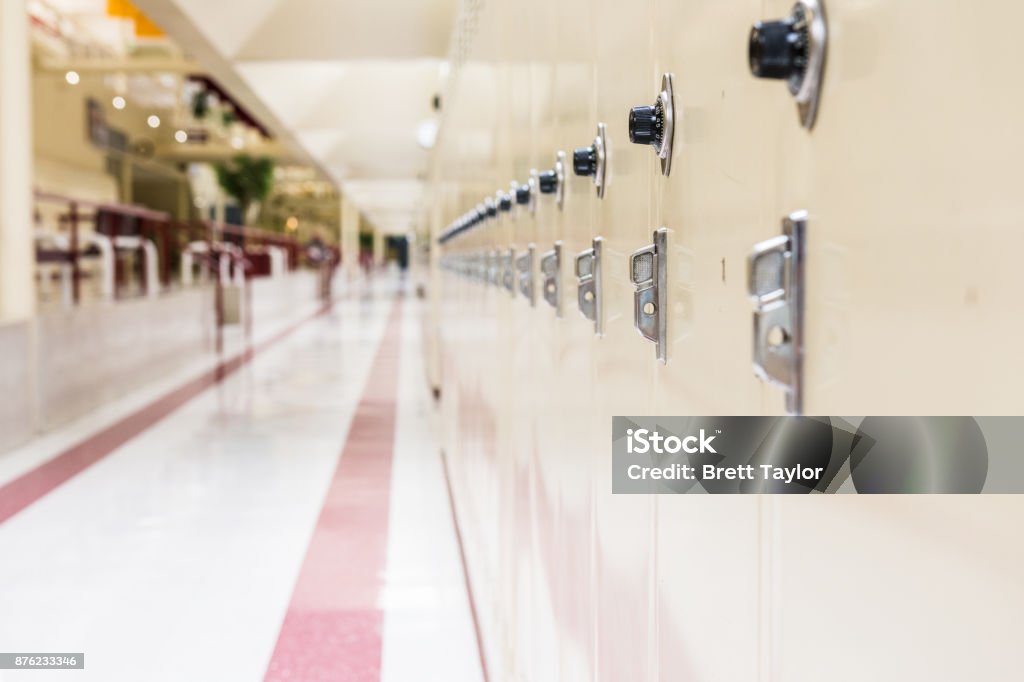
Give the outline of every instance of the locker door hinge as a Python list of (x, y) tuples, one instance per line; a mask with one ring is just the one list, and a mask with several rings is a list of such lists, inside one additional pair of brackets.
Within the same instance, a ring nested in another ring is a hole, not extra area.
[(578, 254), (575, 263), (575, 273), (578, 280), (578, 307), (583, 316), (594, 323), (594, 333), (600, 337), (603, 333), (603, 324), (601, 302), (601, 264), (603, 237), (594, 237), (592, 247)]
[(637, 330), (642, 336), (656, 344), (656, 357), (664, 364), (667, 360), (667, 257), (667, 228), (663, 227), (654, 231), (653, 244), (633, 253), (630, 259), (630, 275), (636, 290), (634, 296), (634, 323)]
[(562, 317), (561, 294), (561, 261), (562, 241), (556, 241), (552, 249), (541, 256), (540, 267), (542, 277), (543, 297), (548, 304), (556, 310), (556, 317)]
[(763, 380), (784, 389), (786, 397), (786, 410), (791, 414), (801, 414), (803, 410), (803, 377), (805, 272), (807, 213), (799, 210), (783, 219), (783, 234), (756, 244), (749, 258), (748, 269), (748, 284), (754, 307), (753, 324), (753, 361), (755, 374)]

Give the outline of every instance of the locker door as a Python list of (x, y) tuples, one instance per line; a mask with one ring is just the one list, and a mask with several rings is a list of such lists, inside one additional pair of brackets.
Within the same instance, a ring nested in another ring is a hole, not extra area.
[(556, 239), (561, 241), (560, 293), (561, 319), (547, 303), (538, 301), (538, 326), (550, 330), (549, 367), (538, 399), (541, 442), (537, 463), (537, 536), (545, 573), (549, 576), (551, 606), (557, 625), (554, 677), (559, 680), (593, 680), (593, 601), (591, 597), (592, 550), (592, 477), (593, 453), (582, 435), (588, 433), (592, 387), (591, 362), (593, 327), (577, 311), (576, 282), (573, 272), (575, 255), (592, 244), (594, 212), (599, 208), (591, 180), (575, 176), (571, 168), (573, 147), (588, 145), (595, 134), (596, 123), (593, 67), (594, 43), (591, 1), (571, 0), (549, 5), (554, 11), (548, 15), (558, 29), (554, 48), (553, 113), (556, 135), (546, 153), (556, 148), (566, 151), (564, 210), (549, 212), (553, 219), (552, 233), (539, 243), (541, 251), (552, 251)]
[[(673, 72), (676, 120), (671, 176), (654, 175), (654, 223), (669, 227), (669, 354), (667, 365), (657, 367), (653, 414), (710, 415), (779, 412), (782, 398), (755, 378), (751, 368), (751, 305), (747, 294), (746, 263), (752, 244), (763, 238), (764, 194), (771, 170), (766, 162), (764, 135), (766, 105), (778, 92), (753, 81), (749, 74), (745, 42), (752, 22), (761, 12), (759, 0), (736, 2), (658, 3), (655, 18), (655, 61), (658, 72)], [(657, 498), (658, 651), (659, 680), (745, 681), (758, 678), (761, 628), (759, 623), (760, 501), (741, 496), (663, 495)], [(654, 154), (647, 154), (650, 167), (655, 168)]]
[[(516, 643), (519, 668), (524, 679), (553, 682), (558, 678), (559, 643), (561, 634), (555, 608), (556, 588), (550, 557), (555, 539), (551, 533), (557, 514), (556, 479), (551, 471), (551, 458), (559, 456), (552, 450), (549, 412), (560, 408), (550, 382), (555, 372), (553, 349), (556, 322), (544, 303), (538, 274), (540, 257), (549, 248), (557, 233), (559, 213), (551, 194), (536, 197), (536, 213), (515, 224), (513, 239), (519, 254), (532, 245), (531, 275), (533, 291), (532, 304), (520, 295), (514, 307), (518, 315), (522, 354), (515, 380), (520, 387), (517, 427), (519, 470), (516, 478), (524, 510), (518, 569), (521, 588), (519, 599), (522, 610)], [(560, 96), (557, 91), (559, 30), (556, 22), (557, 8), (550, 4), (530, 3), (525, 33), (514, 37), (515, 44), (505, 53), (522, 59), (529, 64), (531, 101), (531, 136), (524, 149), (528, 154), (528, 167), (543, 171), (554, 166), (556, 148), (561, 138), (557, 117)]]
[[(827, 7), (831, 34), (823, 103), (815, 130), (807, 136), (791, 125), (784, 128), (775, 156), (780, 179), (774, 198), (777, 213), (799, 203), (810, 211), (808, 271), (807, 350), (807, 410), (824, 414), (1016, 414), (1024, 410), (1024, 398), (1015, 379), (1024, 376), (1024, 356), (1019, 351), (1024, 333), (1019, 292), (1023, 279), (1017, 257), (1024, 246), (1024, 195), (1020, 190), (1020, 161), (1024, 152), (1020, 123), (1024, 86), (1018, 75), (1020, 59), (1013, 46), (1024, 10), (1019, 4), (985, 0), (973, 3), (938, 2), (924, 7), (901, 3), (833, 3)], [(936, 41), (945, 47), (932, 49), (914, 36)]]
[[(1024, 245), (1019, 165), (1024, 146), (1019, 117), (1024, 100), (1016, 43), (1024, 10), (1019, 4), (985, 0), (973, 3), (831, 3), (827, 6), (831, 38), (823, 101), (815, 129), (809, 136), (792, 125), (781, 131), (775, 153), (778, 182), (773, 198), (777, 214), (799, 206), (808, 209), (807, 411), (812, 414), (983, 414), (1021, 411), (1020, 271), (1015, 257)], [(1018, 538), (1024, 503), (1016, 496), (771, 499), (776, 548), (770, 575), (773, 621), (771, 679), (799, 682), (829, 676), (835, 680), (921, 680), (1004, 679), (1024, 663), (1019, 644), (1019, 617), (1024, 601), (1020, 580), (1024, 559)]]
[(652, 233), (649, 216), (651, 172), (647, 150), (629, 144), (626, 125), (630, 105), (649, 99), (656, 76), (651, 71), (651, 1), (625, 3), (603, 0), (594, 3), (595, 18), (597, 119), (608, 124), (609, 182), (605, 196), (595, 211), (596, 233), (604, 238), (603, 269), (603, 308), (605, 336), (594, 344), (591, 449), (595, 474), (595, 547), (597, 680), (651, 680), (652, 592), (653, 500), (644, 496), (611, 496), (610, 463), (611, 417), (617, 414), (647, 413), (651, 405), (652, 375), (655, 358), (654, 347), (633, 330), (633, 291), (628, 272), (628, 258), (633, 251), (648, 244)]
[[(764, 85), (750, 77), (746, 45), (751, 23), (761, 15), (760, 1), (746, 0), (742, 2), (658, 3), (655, 28), (657, 72), (674, 72), (676, 126), (671, 176), (666, 178), (654, 169), (654, 223), (669, 227), (669, 275), (668, 364), (658, 369), (654, 413), (675, 414), (752, 414), (782, 411), (775, 390), (766, 391), (751, 369), (751, 312), (746, 275), (747, 259), (753, 244), (779, 228), (765, 208), (766, 188), (774, 183), (774, 169), (767, 163), (765, 134), (781, 121), (792, 123), (789, 107), (772, 107), (773, 100), (786, 98), (783, 86)], [(648, 154), (648, 165), (655, 168), (654, 154)]]

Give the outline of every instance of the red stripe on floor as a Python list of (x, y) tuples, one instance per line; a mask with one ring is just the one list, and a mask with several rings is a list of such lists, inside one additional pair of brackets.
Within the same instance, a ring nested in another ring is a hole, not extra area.
[(393, 309), (351, 426), (310, 543), (265, 678), (265, 682), (295, 681), (310, 682), (377, 682), (380, 678), (383, 613), (378, 603), (386, 564), (392, 459), (394, 446), (401, 329), (401, 301), (397, 301)]
[(312, 315), (297, 322), (255, 346), (251, 347), (154, 401), (57, 455), (52, 459), (0, 487), (0, 525), (78, 474), (107, 456), (126, 442), (143, 432), (210, 387), (222, 381), (250, 361), (259, 352), (283, 339), (304, 323), (321, 315), (329, 309), (325, 306)]

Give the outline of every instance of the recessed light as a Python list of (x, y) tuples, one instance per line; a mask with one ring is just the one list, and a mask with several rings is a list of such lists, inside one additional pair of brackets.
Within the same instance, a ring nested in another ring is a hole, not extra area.
[(152, 128), (158, 128), (161, 123), (161, 119), (156, 115), (150, 115), (147, 120), (147, 124)]
[(112, 101), (113, 107), (118, 110), (123, 110), (126, 106), (126, 101), (124, 97), (120, 96), (115, 96)]
[(180, 143), (184, 143), (188, 141), (188, 133), (184, 130), (177, 130), (174, 135), (175, 140)]
[(76, 71), (70, 70), (65, 75), (65, 79), (67, 83), (71, 85), (75, 85), (79, 84), (80, 80), (80, 75)]

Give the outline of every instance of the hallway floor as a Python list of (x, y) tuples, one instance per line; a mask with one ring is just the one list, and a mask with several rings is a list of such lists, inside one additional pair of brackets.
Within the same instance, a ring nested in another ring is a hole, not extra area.
[(227, 354), (218, 366), (192, 368), (0, 458), (0, 652), (85, 652), (85, 671), (0, 671), (0, 680), (195, 681), (325, 680), (474, 682), (482, 678), (471, 610), (423, 373), (417, 302), (397, 280), (381, 278), (339, 296), (330, 310), (306, 311), (256, 336), (252, 353)]

